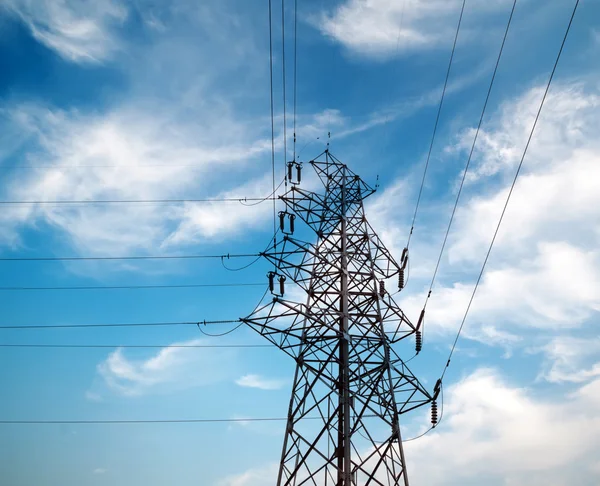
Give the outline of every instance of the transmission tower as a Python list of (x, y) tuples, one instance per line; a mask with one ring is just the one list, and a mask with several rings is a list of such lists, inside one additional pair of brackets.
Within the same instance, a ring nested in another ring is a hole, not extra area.
[[(277, 485), (300, 486), (409, 485), (399, 424), (399, 415), (432, 402), (432, 422), (437, 420), (435, 402), (439, 386), (432, 395), (425, 389), (394, 350), (391, 345), (416, 334), (417, 353), (421, 346), (419, 326), (411, 323), (384, 287), (391, 278), (397, 279), (400, 289), (404, 284), (404, 272), (408, 256), (405, 250), (400, 265), (395, 261), (366, 219), (363, 200), (376, 192), (327, 150), (310, 163), (326, 188), (324, 195), (302, 189), (300, 185), (301, 164), (289, 162), (287, 176), (293, 187), (280, 197), (287, 209), (279, 213), (281, 229), (284, 235), (278, 246), (276, 242), (263, 254), (275, 267), (268, 275), (270, 288), (274, 296), (271, 302), (258, 308), (243, 321), (295, 359), (296, 367)], [(302, 241), (293, 236), (296, 215), (317, 233), (317, 244)], [(305, 304), (284, 298), (286, 281), (295, 283), (306, 295)]]

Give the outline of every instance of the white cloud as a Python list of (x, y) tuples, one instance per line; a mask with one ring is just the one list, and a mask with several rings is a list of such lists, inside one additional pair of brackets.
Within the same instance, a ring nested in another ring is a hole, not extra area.
[[(588, 251), (563, 243), (543, 243), (538, 246), (535, 259), (529, 262), (513, 261), (489, 267), (480, 284), (468, 318), (469, 323), (465, 328), (465, 336), (491, 343), (504, 345), (514, 343), (518, 338), (508, 330), (524, 329), (528, 327), (549, 331), (580, 326), (600, 309), (600, 253), (593, 251)], [(435, 332), (453, 331), (457, 329), (463, 316), (472, 292), (475, 281), (468, 282), (456, 282), (450, 286), (441, 285), (435, 288), (427, 308), (426, 321), (428, 328)], [(418, 315), (426, 295), (420, 293), (406, 298), (403, 303), (403, 308), (410, 315)], [(565, 282), (564, 275), (569, 275), (569, 281)]]
[(113, 26), (122, 24), (127, 17), (128, 11), (121, 2), (116, 0), (108, 0), (100, 2), (88, 2), (80, 0), (5, 0), (2, 6), (18, 16), (28, 27), (36, 39), (68, 60), (81, 63), (100, 62), (110, 58), (119, 47), (119, 43), (113, 30)]
[[(313, 21), (322, 32), (355, 52), (365, 55), (379, 57), (387, 57), (399, 53), (433, 48), (441, 44), (447, 44), (453, 38), (461, 4), (459, 0), (436, 0), (432, 1), (414, 0), (400, 1), (378, 0), (347, 0), (329, 13), (323, 13)], [(470, 10), (476, 10), (477, 18), (495, 13), (509, 5), (506, 1), (497, 0), (492, 2), (476, 2), (469, 6)], [(462, 32), (463, 37), (471, 35), (469, 31), (474, 29), (464, 25)]]
[[(137, 396), (160, 393), (167, 393), (172, 391), (208, 385), (225, 379), (230, 375), (235, 352), (231, 350), (204, 348), (200, 353), (197, 349), (191, 348), (165, 347), (152, 356), (147, 358), (138, 359), (126, 357), (122, 348), (118, 348), (97, 366), (97, 371), (111, 392), (126, 396)], [(205, 342), (199, 339), (172, 344), (190, 346), (199, 345)]]
[(85, 398), (90, 401), (97, 402), (101, 402), (103, 397), (99, 393), (89, 390), (85, 392)]
[[(537, 397), (533, 391), (509, 385), (491, 370), (479, 370), (446, 390), (443, 421), (436, 430), (421, 439), (405, 444), (409, 473), (413, 482), (432, 485), (477, 484), (524, 486), (534, 484), (568, 485), (575, 481), (579, 484), (594, 484), (598, 474), (592, 470), (597, 449), (600, 444), (600, 421), (596, 412), (600, 397), (600, 380), (581, 388), (570, 396), (551, 399)], [(459, 452), (449, 454), (450, 450)]]
[(544, 371), (540, 374), (541, 378), (553, 383), (562, 383), (566, 382), (581, 383), (600, 376), (600, 339), (594, 338), (586, 339), (569, 336), (556, 336), (550, 342), (539, 348), (532, 351), (541, 352), (545, 355)]
[(266, 378), (256, 374), (246, 374), (235, 381), (236, 384), (242, 387), (257, 388), (263, 390), (277, 390), (282, 388), (285, 384), (285, 380), (275, 379)]
[[(548, 94), (526, 158), (526, 168), (533, 168), (562, 166), (565, 160), (577, 156), (582, 149), (596, 150), (600, 147), (600, 143), (594, 136), (594, 124), (598, 119), (598, 109), (600, 105), (600, 92), (597, 86), (584, 82), (555, 82)], [(472, 182), (515, 167), (519, 162), (545, 90), (545, 84), (527, 90), (519, 96), (504, 103), (491, 120), (487, 121), (479, 133), (474, 154), (474, 163), (467, 176), (467, 181)], [(471, 128), (460, 133), (456, 145), (447, 149), (460, 149), (464, 155), (470, 150), (475, 130)]]
[[(451, 486), (457, 485), (524, 486), (548, 484), (566, 486), (576, 480), (578, 484), (594, 484), (598, 474), (596, 452), (600, 444), (600, 420), (596, 414), (600, 399), (600, 380), (593, 381), (569, 394), (542, 398), (533, 390), (509, 384), (495, 370), (479, 369), (444, 391), (443, 420), (437, 428), (420, 439), (404, 443), (408, 474), (412, 483)], [(244, 472), (230, 476), (219, 482), (219, 486), (256, 486), (271, 483), (277, 474), (278, 465), (274, 463), (252, 468)]]
[[(21, 106), (12, 111), (11, 122), (30, 135), (26, 164), (49, 168), (19, 172), (5, 189), (6, 199), (43, 201), (61, 199), (70, 200), (203, 198), (218, 195), (211, 185), (234, 165), (240, 171), (252, 170), (245, 163), (267, 153), (268, 145), (255, 130), (236, 122), (217, 109), (209, 116), (192, 121), (188, 117), (172, 121), (180, 113), (163, 111), (158, 115), (138, 106), (121, 108), (105, 115), (83, 115), (77, 112), (52, 111), (33, 106)], [(21, 206), (8, 211), (2, 216), (4, 241), (15, 244), (22, 226), (45, 222), (69, 235), (75, 247), (83, 251), (103, 253), (137, 251), (159, 247), (182, 220), (189, 217), (191, 209), (186, 205), (136, 205), (64, 206), (42, 205)], [(221, 231), (235, 231), (235, 225), (223, 226), (229, 207), (210, 207), (219, 217), (207, 218), (201, 230), (186, 237), (181, 227), (177, 231), (178, 242), (197, 241), (199, 235), (210, 237)], [(238, 204), (236, 215), (252, 217), (256, 213)], [(229, 129), (218, 136), (223, 123), (228, 124)], [(236, 178), (225, 183), (234, 186)]]
[[(184, 205), (180, 215), (180, 221), (177, 227), (168, 237), (163, 246), (177, 245), (183, 243), (187, 244), (202, 241), (203, 239), (239, 233), (263, 225), (272, 214), (272, 205), (268, 202), (257, 204), (257, 200), (244, 203), (230, 203), (227, 211), (223, 211), (223, 203), (210, 203), (201, 205), (190, 203)], [(262, 177), (252, 180), (239, 186), (234, 189), (219, 193), (214, 197), (227, 199), (240, 197), (261, 199), (271, 194), (272, 190), (272, 173), (266, 173)]]
[[(539, 125), (515, 188), (499, 234), (469, 315), (463, 335), (490, 344), (500, 345), (508, 349), (525, 342), (520, 334), (531, 328), (547, 338), (563, 329), (588, 326), (600, 310), (600, 197), (596, 182), (600, 177), (600, 147), (593, 129), (600, 122), (597, 86), (580, 82), (564, 82), (554, 86), (544, 108), (545, 115)], [(502, 107), (490, 120), (480, 151), (474, 161), (474, 177), (463, 196), (427, 311), (426, 321), (429, 329), (441, 332), (454, 332), (462, 319), (478, 273), (494, 231), (522, 150), (541, 94), (540, 88), (535, 87)], [(420, 288), (415, 295), (414, 285), (406, 291), (403, 307), (410, 317), (418, 315), (425, 299)], [(431, 232), (437, 223), (428, 221), (418, 232)]]
[(273, 463), (265, 466), (253, 468), (239, 474), (234, 474), (227, 477), (218, 482), (218, 486), (263, 486), (267, 484), (272, 484), (277, 476), (278, 470), (278, 464)]
[[(245, 119), (237, 116), (229, 103), (216, 97), (209, 97), (199, 106), (159, 108), (151, 103), (133, 102), (103, 113), (83, 114), (79, 112), (50, 109), (34, 105), (20, 105), (4, 111), (4, 125), (28, 140), (22, 164), (46, 167), (15, 172), (3, 187), (6, 200), (106, 200), (183, 199), (263, 197), (271, 193), (269, 162), (271, 146), (269, 121), (261, 117)], [(52, 205), (44, 204), (7, 207), (0, 217), (0, 244), (17, 246), (22, 228), (46, 224), (67, 236), (67, 241), (77, 250), (87, 254), (115, 254), (155, 252), (160, 248), (197, 244), (238, 234), (266, 223), (270, 216), (269, 204), (246, 206), (236, 202), (223, 204), (199, 203), (177, 204)], [(316, 133), (326, 133), (327, 114), (318, 113), (301, 117), (297, 132), (307, 139)], [(349, 133), (368, 129), (371, 125), (357, 126), (338, 112), (335, 124)], [(276, 134), (277, 161), (281, 160), (282, 137)], [(2, 162), (16, 163), (7, 153)], [(281, 167), (278, 161), (277, 171), (281, 176)]]
[(106, 469), (102, 468), (97, 468), (92, 471), (92, 474), (97, 475), (101, 475), (106, 473), (107, 471)]

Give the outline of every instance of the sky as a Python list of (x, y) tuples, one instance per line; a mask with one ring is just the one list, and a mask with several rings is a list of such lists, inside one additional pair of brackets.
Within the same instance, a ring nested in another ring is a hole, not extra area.
[[(0, 205), (0, 320), (3, 326), (234, 320), (252, 313), (267, 286), (268, 263), (260, 261), (238, 272), (253, 259), (147, 260), (22, 261), (14, 258), (252, 254), (264, 250), (273, 235), (271, 202), (248, 206), (238, 203), (48, 204), (57, 200), (155, 200), (264, 197), (272, 192), (268, 1), (229, 0), (106, 0), (0, 0), (0, 200), (36, 202)], [(600, 408), (600, 189), (600, 70), (599, 1), (582, 0), (500, 230), (444, 382), (443, 423), (422, 438), (404, 443), (412, 485), (599, 485)], [(462, 1), (454, 0), (298, 0), (295, 153), (305, 163), (323, 151), (328, 140), (332, 152), (378, 191), (366, 201), (367, 218), (398, 260), (407, 239), (431, 139)], [(105, 344), (108, 348), (0, 348), (0, 420), (125, 420), (286, 417), (294, 364), (277, 348), (168, 348), (164, 345), (265, 344), (253, 330), (242, 327), (222, 337), (205, 336), (196, 326), (68, 329), (0, 329), (0, 344)], [(284, 431), (283, 422), (235, 422), (184, 424), (0, 424), (0, 478), (9, 486), (148, 486), (163, 485), (258, 486), (274, 484)], [(423, 351), (410, 363), (413, 371), (430, 390), (442, 372), (520, 160), (573, 7), (574, 1), (518, 0), (515, 12), (426, 314)], [(411, 242), (409, 282), (397, 301), (415, 323), (421, 311), (473, 140), (513, 1), (467, 1)], [(273, 77), (276, 181), (282, 181), (285, 161), (293, 158), (294, 1), (285, 0), (286, 102), (284, 106), (281, 2), (273, 2)], [(168, 286), (235, 283), (253, 286), (82, 290), (19, 290), (14, 287)], [(402, 416), (403, 438), (414, 438), (429, 428), (427, 409)], [(304, 187), (317, 187), (306, 163)], [(222, 325), (207, 332), (228, 332), (234, 325)], [(120, 345), (158, 345), (154, 348), (127, 348)]]

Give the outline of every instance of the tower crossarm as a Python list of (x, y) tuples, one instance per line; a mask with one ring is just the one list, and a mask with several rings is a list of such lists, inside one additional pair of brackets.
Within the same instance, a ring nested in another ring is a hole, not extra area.
[[(375, 191), (327, 150), (323, 159), (309, 162), (326, 188), (323, 195), (299, 187), (296, 182), (281, 198), (287, 209), (280, 213), (280, 226), (285, 236), (261, 254), (275, 267), (268, 276), (274, 299), (257, 308), (242, 321), (294, 359), (296, 366), (278, 478), (277, 486), (324, 485), (338, 486), (377, 485), (409, 486), (401, 436), (399, 416), (431, 403), (435, 399), (418, 380), (394, 348), (394, 344), (419, 332), (396, 303), (385, 285), (402, 270), (366, 219), (363, 200)], [(304, 222), (317, 234), (317, 242), (312, 244), (292, 236), (295, 216)]]

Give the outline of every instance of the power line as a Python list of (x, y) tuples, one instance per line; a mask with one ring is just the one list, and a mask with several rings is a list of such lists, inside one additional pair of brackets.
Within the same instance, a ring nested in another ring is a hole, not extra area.
[[(286, 107), (287, 103), (286, 94), (286, 63), (285, 40), (285, 0), (281, 0), (282, 18), (282, 83), (283, 105), (283, 141), (284, 151), (283, 155), (284, 163), (284, 176), (286, 172), (287, 154), (287, 120)], [(287, 185), (287, 176), (286, 178), (286, 187)]]
[[(271, 128), (271, 154), (272, 176), (272, 182), (273, 192), (275, 192), (275, 143), (274, 120), (274, 101), (273, 78), (273, 46), (272, 11), (272, 0), (268, 0), (269, 28), (269, 58), (270, 80), (270, 106)], [(274, 198), (273, 200), (273, 239), (275, 245), (276, 243), (276, 203)]]
[(518, 0), (514, 0), (501, 45), (490, 82), (478, 124), (468, 158), (464, 169), (462, 178), (448, 225), (445, 234), (443, 241), (426, 298), (424, 308), (425, 308), (429, 300), (431, 293), (439, 268), (443, 254), (454, 218), (466, 177), (472, 158), (485, 113), (487, 108), (501, 58), (516, 6)]
[(131, 256), (107, 256), (99, 257), (86, 256), (80, 257), (72, 256), (50, 257), (0, 257), (0, 261), (85, 261), (138, 260), (161, 260), (165, 259), (169, 260), (182, 259), (220, 259), (222, 260), (234, 258), (249, 258), (263, 256), (259, 253), (243, 254), (228, 254), (217, 255), (153, 255)]
[(64, 205), (79, 204), (83, 205), (90, 204), (169, 204), (192, 203), (234, 202), (242, 203), (246, 202), (270, 200), (276, 201), (277, 197), (255, 198), (241, 197), (239, 198), (214, 198), (192, 199), (159, 199), (137, 200), (51, 200), (7, 201), (0, 201), (0, 205), (34, 205), (38, 204), (59, 205)]
[[(42, 425), (65, 424), (76, 425), (99, 424), (138, 424), (181, 423), (219, 423), (252, 422), (264, 422), (287, 421), (289, 417), (254, 417), (250, 418), (227, 418), (205, 419), (160, 419), (138, 420), (0, 420), (0, 424)], [(322, 420), (322, 416), (309, 416), (296, 419), (300, 421), (311, 420)], [(370, 414), (366, 414), (361, 417), (376, 417), (376, 415)]]
[(32, 325), (0, 325), (0, 329), (56, 329), (79, 328), (105, 328), (128, 327), (159, 327), (182, 326), (216, 325), (240, 323), (240, 319), (234, 320), (192, 321), (161, 322), (137, 323), (107, 323), (85, 324), (69, 324), (47, 325), (36, 324)]
[(277, 199), (273, 197), (278, 189), (282, 186), (286, 179), (285, 178), (273, 189), (272, 193), (267, 196), (267, 197), (263, 198), (258, 202), (254, 202), (250, 204), (246, 204), (245, 202), (241, 201), (239, 202), (243, 205), (249, 207), (258, 205), (267, 200), (271, 200), (275, 201)]
[[(147, 424), (170, 423), (215, 423), (238, 422), (256, 422), (279, 421), (287, 421), (287, 418), (271, 417), (265, 418), (239, 418), (217, 419), (165, 419), (143, 420), (0, 420), (0, 424), (24, 424), (35, 425), (68, 424), (74, 425), (93, 424)], [(320, 419), (320, 417), (306, 417), (302, 420)]]
[(572, 13), (559, 50), (549, 78), (526, 144), (510, 188), (497, 225), (483, 263), (464, 315), (450, 352), (448, 359), (441, 375), (441, 379), (443, 379), (448, 368), (457, 343), (463, 328), (470, 309), (493, 247), (506, 211), (517, 180), (520, 172), (537, 124), (554, 76), (574, 18), (580, 1), (576, 0)]
[(100, 286), (68, 286), (46, 287), (24, 287), (14, 286), (0, 287), (0, 291), (39, 291), (62, 290), (109, 290), (132, 289), (164, 289), (187, 288), (237, 287), (256, 286), (264, 286), (264, 283), (225, 283), (223, 284), (199, 284), (161, 285), (144, 285)]
[(427, 172), (434, 143), (443, 103), (446, 91), (457, 42), (458, 37), (462, 21), (466, 0), (463, 0), (452, 49), (444, 83), (443, 89), (437, 113), (430, 145), (425, 165), (422, 179), (414, 212), (408, 239), (406, 247), (409, 247), (420, 202)]
[(65, 169), (87, 169), (104, 168), (127, 169), (150, 168), (183, 168), (206, 169), (206, 165), (192, 164), (149, 164), (127, 165), (102, 164), (100, 165), (1, 165), (0, 170), (15, 169), (22, 169), (26, 170), (31, 169), (44, 169), (48, 170)]
[(293, 160), (296, 161), (296, 130), (297, 108), (297, 0), (294, 0), (294, 68), (293, 91)]
[(142, 349), (163, 348), (269, 348), (276, 349), (275, 346), (268, 344), (239, 344), (217, 345), (134, 345), (112, 344), (48, 344), (27, 343), (23, 344), (0, 344), (0, 348), (63, 348), (67, 349), (72, 348), (138, 348)]
[[(109, 323), (87, 324), (68, 324), (46, 325), (42, 324), (20, 325), (0, 325), (0, 330), (46, 329), (74, 329), (97, 328), (110, 328), (133, 327), (161, 327), (184, 326), (197, 326), (229, 324), (239, 324), (242, 319), (234, 320), (206, 321), (187, 321), (135, 323)], [(390, 335), (394, 335), (395, 331), (387, 331), (383, 334)]]

